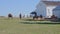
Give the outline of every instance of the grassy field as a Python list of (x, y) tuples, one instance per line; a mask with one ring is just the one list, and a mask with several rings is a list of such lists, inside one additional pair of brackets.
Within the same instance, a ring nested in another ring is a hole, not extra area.
[[(25, 19), (20, 20), (19, 18), (10, 19), (6, 18), (0, 18), (0, 34), (60, 34), (60, 24), (24, 24), (24, 22), (39, 22), (41, 21), (26, 21), (28, 20), (25, 21)], [(43, 22), (45, 22), (44, 20)], [(22, 22), (23, 22), (23, 23), (22, 24)]]

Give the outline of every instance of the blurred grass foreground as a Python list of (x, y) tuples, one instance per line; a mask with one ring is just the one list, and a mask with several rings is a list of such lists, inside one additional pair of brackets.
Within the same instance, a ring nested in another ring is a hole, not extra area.
[[(60, 34), (60, 23), (59, 25), (60, 22), (56, 22), (48, 21), (37, 21), (30, 19), (26, 18), (28, 19), (23, 18), (25, 19), (14, 18), (10, 19), (8, 18), (0, 17), (0, 34)], [(54, 25), (54, 23), (55, 23), (55, 24)], [(57, 25), (57, 23), (58, 23), (58, 24)]]

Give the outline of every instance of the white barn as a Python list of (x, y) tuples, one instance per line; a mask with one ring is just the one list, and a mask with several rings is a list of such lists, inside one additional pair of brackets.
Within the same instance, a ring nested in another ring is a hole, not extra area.
[(41, 0), (37, 6), (36, 7), (35, 13), (36, 12), (38, 16), (42, 15), (46, 18), (49, 18), (53, 15), (58, 16), (56, 17), (60, 18), (60, 1), (58, 1), (52, 0), (54, 1), (50, 0), (51, 1), (47, 0)]

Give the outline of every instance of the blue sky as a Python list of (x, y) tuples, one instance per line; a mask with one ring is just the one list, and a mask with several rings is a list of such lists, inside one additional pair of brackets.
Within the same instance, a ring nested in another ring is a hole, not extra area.
[(36, 8), (37, 3), (38, 4), (40, 0), (0, 0), (0, 16), (6, 16), (10, 13), (14, 15), (14, 16), (18, 16), (21, 12), (23, 15), (26, 15), (35, 10)]

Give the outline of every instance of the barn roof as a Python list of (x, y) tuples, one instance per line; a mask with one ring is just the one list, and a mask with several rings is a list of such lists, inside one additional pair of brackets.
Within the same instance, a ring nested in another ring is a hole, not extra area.
[(60, 1), (60, 0), (40, 0), (43, 1)]
[(42, 1), (47, 5), (60, 5), (60, 1)]
[(60, 12), (60, 6), (58, 6), (54, 9), (52, 10), (54, 11), (59, 10)]

